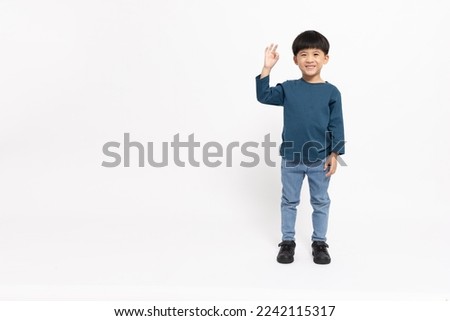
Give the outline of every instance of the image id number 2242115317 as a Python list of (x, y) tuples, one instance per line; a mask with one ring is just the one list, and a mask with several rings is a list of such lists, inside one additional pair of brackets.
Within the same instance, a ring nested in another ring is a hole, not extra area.
[(295, 316), (299, 317), (318, 316), (332, 316), (336, 306), (311, 306), (305, 305), (307, 306), (257, 306), (256, 316)]

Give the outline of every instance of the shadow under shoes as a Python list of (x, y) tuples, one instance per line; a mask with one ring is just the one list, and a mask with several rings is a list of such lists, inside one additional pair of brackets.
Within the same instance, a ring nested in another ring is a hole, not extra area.
[(294, 260), (295, 249), (296, 245), (295, 241), (283, 241), (278, 245), (280, 248), (277, 258), (277, 262), (285, 264), (290, 263), (292, 263)]

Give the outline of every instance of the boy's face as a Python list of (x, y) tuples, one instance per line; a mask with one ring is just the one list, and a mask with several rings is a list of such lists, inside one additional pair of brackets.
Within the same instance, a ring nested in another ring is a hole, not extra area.
[(301, 71), (304, 78), (311, 81), (316, 81), (320, 80), (320, 73), (323, 66), (328, 62), (329, 56), (325, 54), (322, 50), (318, 49), (303, 49), (298, 52), (296, 56), (294, 56), (294, 61), (296, 65), (298, 65)]

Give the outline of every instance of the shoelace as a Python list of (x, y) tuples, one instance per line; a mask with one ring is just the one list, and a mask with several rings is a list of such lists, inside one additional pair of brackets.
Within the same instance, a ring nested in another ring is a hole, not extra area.
[(316, 247), (318, 251), (326, 251), (326, 248), (330, 247), (327, 245), (329, 244), (323, 243), (318, 243), (320, 244), (316, 244), (315, 247)]
[(292, 244), (281, 243), (280, 242), (279, 247), (281, 247), (281, 250), (284, 251), (291, 251), (291, 250), (293, 246)]

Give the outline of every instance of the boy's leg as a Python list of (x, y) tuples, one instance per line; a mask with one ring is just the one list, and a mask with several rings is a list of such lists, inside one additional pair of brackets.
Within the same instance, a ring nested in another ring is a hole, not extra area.
[(281, 209), (281, 219), (282, 241), (295, 241), (295, 226), (297, 211), (297, 207), (300, 202), (300, 192), (306, 169), (306, 166), (297, 162), (293, 162), (283, 159), (282, 158), (281, 172), (282, 186)]
[(308, 167), (307, 172), (310, 194), (310, 201), (313, 208), (312, 218), (313, 228), (312, 241), (321, 241), (325, 242), (327, 233), (330, 201), (328, 193), (328, 189), (330, 178), (326, 176), (327, 171), (324, 171), (324, 161), (322, 161), (320, 165), (313, 167)]

